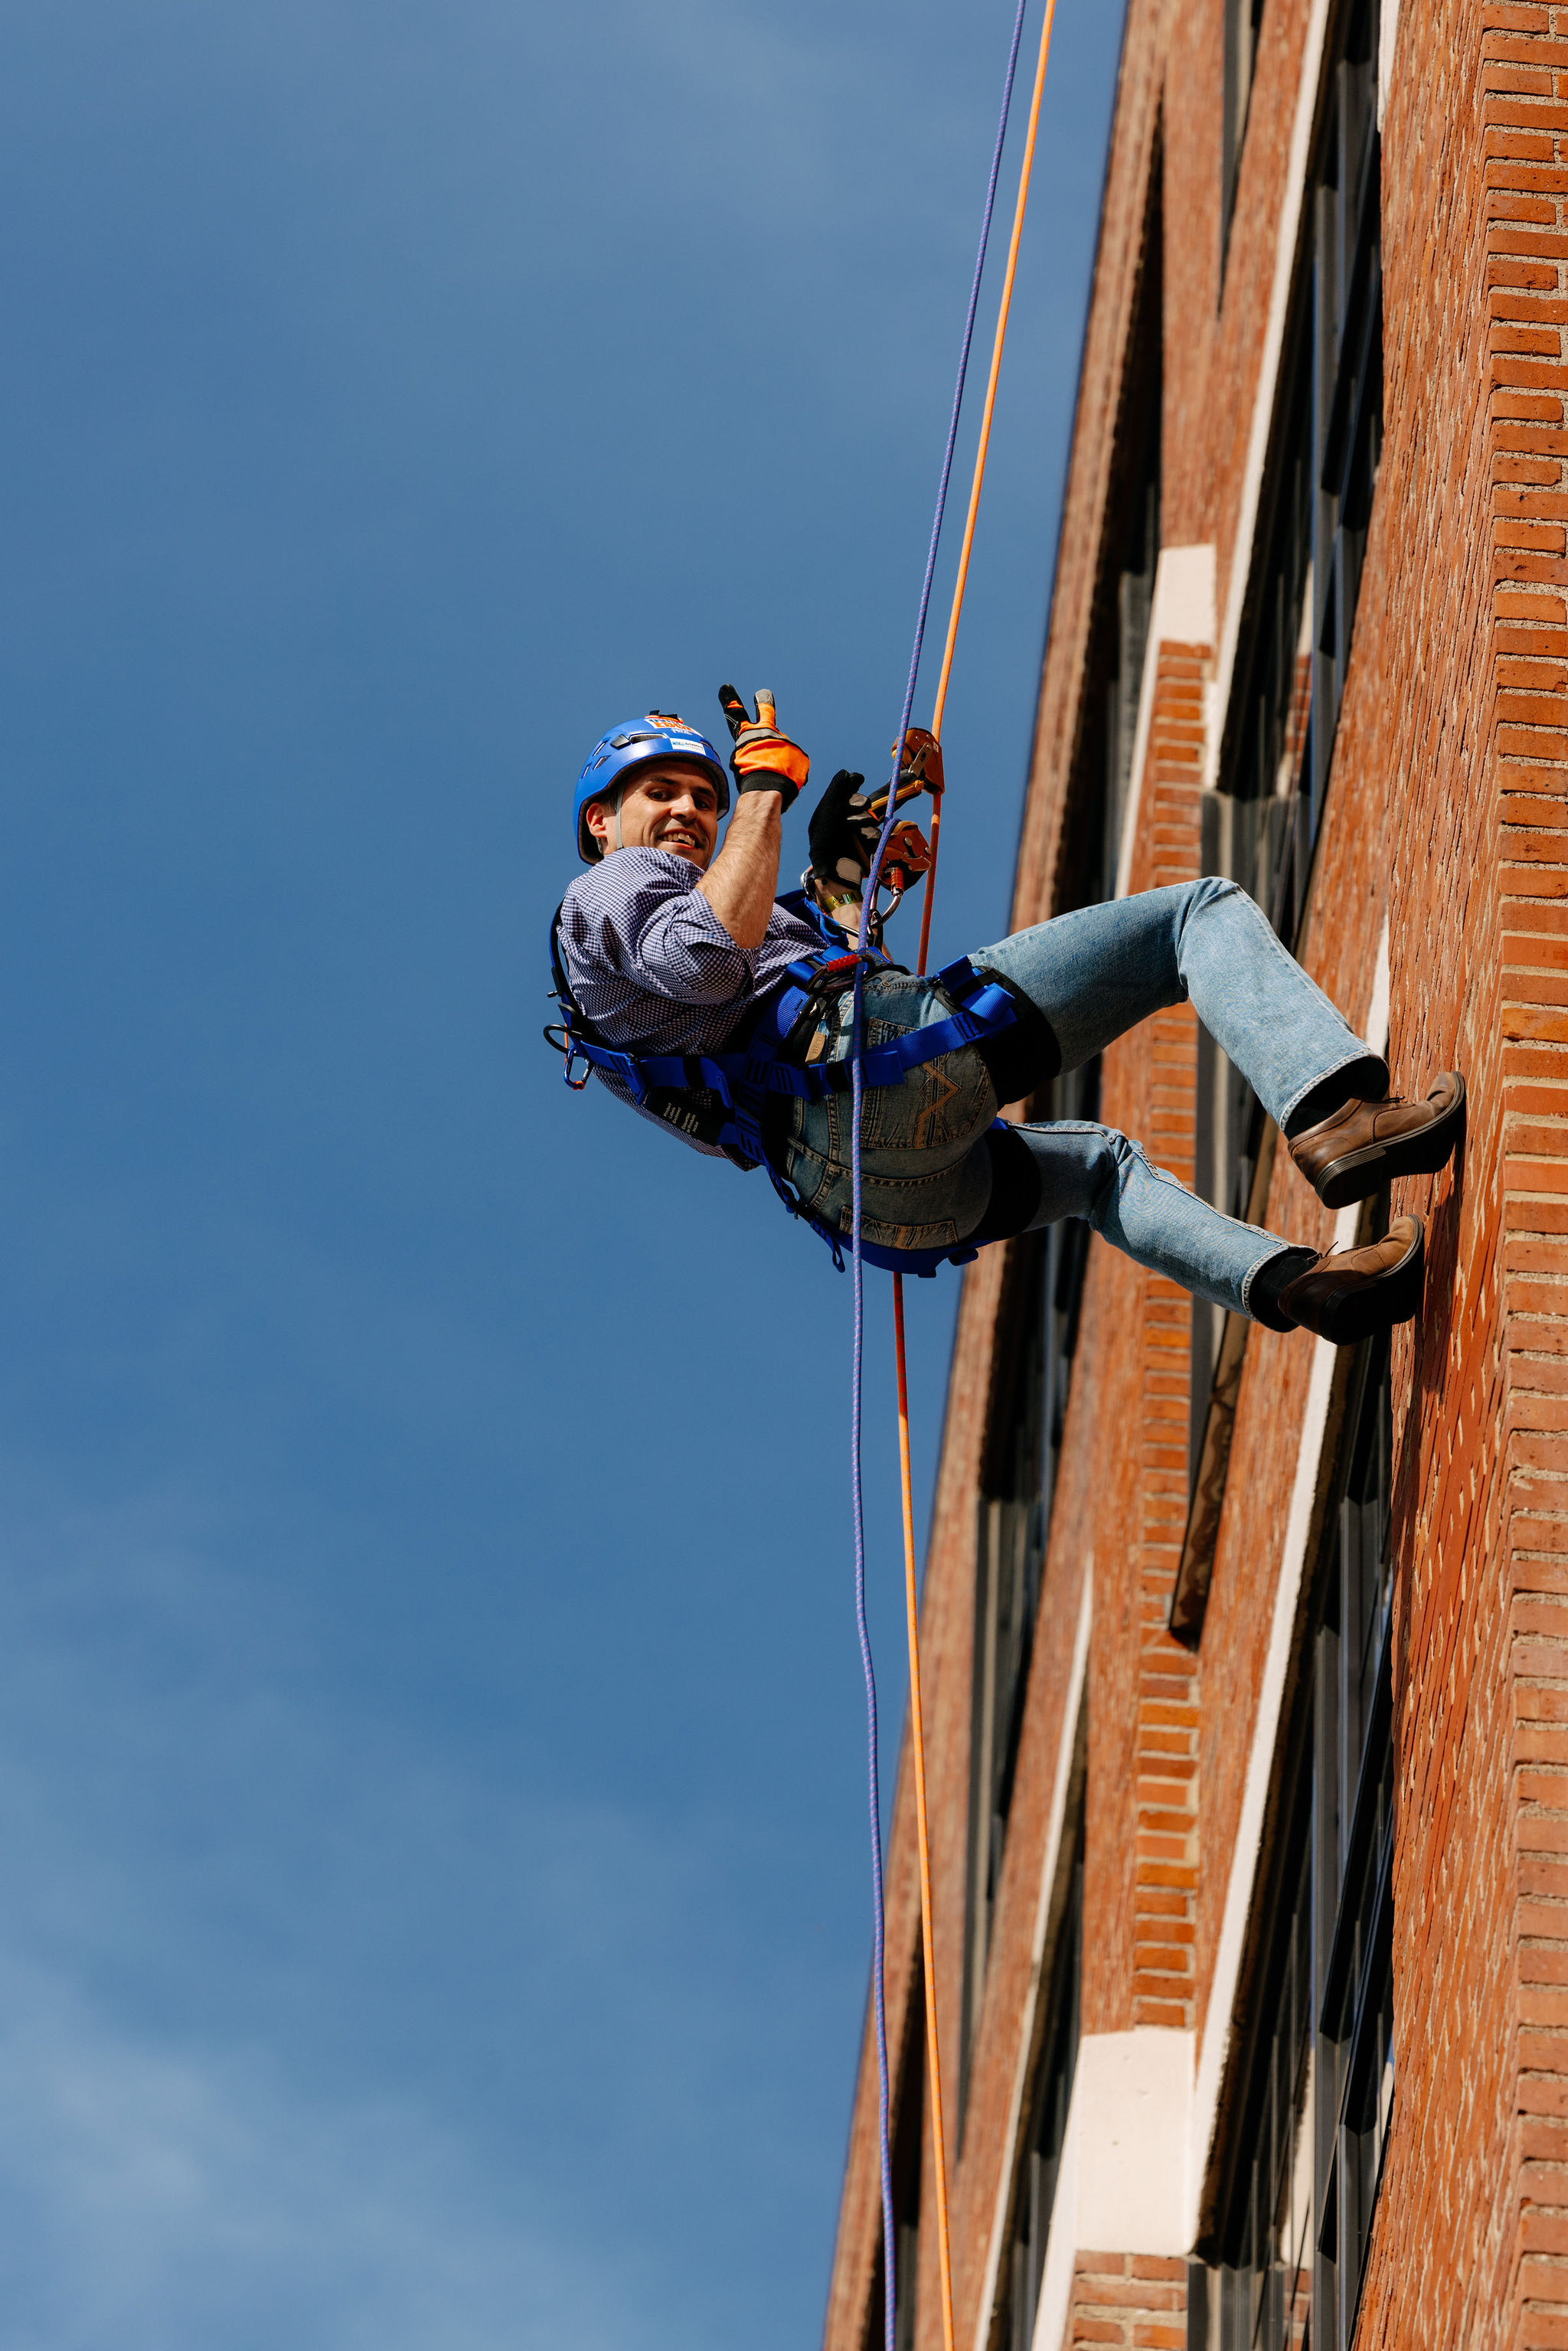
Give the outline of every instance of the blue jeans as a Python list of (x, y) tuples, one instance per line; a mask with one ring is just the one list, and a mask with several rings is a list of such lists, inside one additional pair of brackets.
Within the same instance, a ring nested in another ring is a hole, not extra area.
[[(1370, 1063), (1368, 1092), (1385, 1091), (1387, 1071), (1283, 946), (1254, 902), (1232, 881), (1207, 878), (1077, 910), (1016, 935), (971, 957), (1019, 987), (1051, 1024), (1066, 1071), (1079, 1067), (1152, 1013), (1186, 1000), (1281, 1127), (1312, 1088), (1351, 1063)], [(1246, 1312), (1253, 1276), (1287, 1244), (1213, 1207), (1151, 1164), (1138, 1143), (1101, 1124), (1061, 1122), (1018, 1126), (1040, 1174), (1040, 1204), (1029, 1229), (1079, 1217), (1134, 1260), (1226, 1309)], [(898, 1087), (865, 1090), (862, 1123), (862, 1232), (885, 1247), (916, 1249), (959, 1242), (979, 1227), (990, 1199), (991, 1161), (984, 1139), (999, 1105), (978, 1053), (965, 1048), (910, 1072)], [(850, 1094), (793, 1105), (785, 1170), (806, 1206), (847, 1234), (851, 1224)], [(928, 980), (890, 972), (869, 977), (863, 993), (866, 1043), (944, 1017), (946, 1008)], [(851, 998), (843, 997), (829, 1027), (827, 1057), (848, 1055)]]

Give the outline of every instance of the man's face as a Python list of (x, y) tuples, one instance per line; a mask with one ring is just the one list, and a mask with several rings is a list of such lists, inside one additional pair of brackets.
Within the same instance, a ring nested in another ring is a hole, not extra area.
[(620, 840), (617, 843), (616, 813), (606, 802), (591, 801), (583, 811), (588, 830), (607, 855), (617, 846), (654, 848), (677, 853), (705, 871), (715, 853), (720, 815), (718, 792), (707, 770), (695, 761), (675, 758), (656, 762), (633, 772), (620, 804)]

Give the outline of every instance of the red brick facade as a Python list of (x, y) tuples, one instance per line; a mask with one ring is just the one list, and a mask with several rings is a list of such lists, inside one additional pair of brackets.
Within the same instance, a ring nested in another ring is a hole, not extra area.
[[(1197, 1663), (1165, 1630), (1186, 1514), (1190, 1312), (1187, 1296), (1167, 1280), (1130, 1270), (1142, 1294), (1134, 1324), (1142, 1336), (1139, 1400), (1138, 1520), (1120, 1536), (1135, 1584), (1140, 1638), (1135, 1653), (1136, 1687), (1110, 1701), (1132, 1734), (1130, 1781), (1136, 1817), (1106, 1831), (1134, 1844), (1130, 1967), (1134, 2023), (1191, 2027), (1197, 1880)], [(1155, 653), (1144, 796), (1129, 881), (1133, 890), (1192, 879), (1199, 871), (1197, 803), (1203, 753), (1203, 683), (1211, 647), (1161, 643)], [(1190, 1183), (1193, 1176), (1197, 1020), (1185, 1005), (1164, 1012), (1108, 1053), (1102, 1112), (1106, 1123), (1144, 1138), (1156, 1164)]]
[(1073, 2346), (1112, 2346), (1126, 2351), (1180, 2351), (1185, 2343), (1186, 2266), (1182, 2262), (1154, 2257), (1082, 2252), (1075, 2260), (1068, 2341)]
[[(1381, 16), (1384, 438), (1327, 799), (1295, 952), (1354, 1022), (1370, 1020), (1386, 930), (1389, 1057), (1403, 1088), (1458, 1065), (1472, 1092), (1467, 1148), (1445, 1173), (1396, 1188), (1428, 1222), (1427, 1307), (1393, 1346), (1394, 2101), (1354, 2338), (1358, 2346), (1568, 2346), (1568, 7), (1511, 0), (1405, 0)], [(957, 2341), (967, 2351), (994, 2343), (1051, 1953), (1050, 1868), (1081, 1705), (1086, 1737), (1081, 2032), (1112, 2060), (1152, 2026), (1191, 2058), (1190, 2127), (1148, 2143), (1179, 2163), (1191, 2240), (1156, 2251), (1068, 2248), (1057, 2344), (1185, 2344), (1188, 2250), (1211, 2252), (1219, 2160), (1283, 1811), (1283, 1730), (1306, 1665), (1304, 1557), (1320, 1537), (1340, 1391), (1301, 1335), (1249, 1334), (1199, 1645), (1184, 1649), (1165, 1630), (1187, 1520), (1191, 1320), (1184, 1294), (1094, 1244), (1090, 1257), (1005, 1853), (962, 2129), (951, 2096), (949, 2162)], [(1153, 634), (1125, 878), (1134, 890), (1196, 874), (1264, 513), (1282, 331), (1308, 213), (1301, 191), (1340, 11), (1302, 0), (1265, 0), (1224, 279), (1220, 280), (1223, 0), (1131, 0), (1013, 909), (1019, 927), (1062, 904), (1114, 486), (1146, 221), (1163, 220), (1162, 546), (1214, 550), (1213, 642)], [(944, 2064), (956, 2079), (964, 1930), (977, 1509), (1009, 1252), (993, 1249), (966, 1275), (928, 1562), (923, 1633)], [(1190, 1178), (1197, 1113), (1196, 1022), (1181, 1007), (1106, 1055), (1101, 1114)], [(862, 2064), (826, 2328), (828, 2351), (862, 2351), (878, 2227), (874, 2069)], [(910, 1786), (903, 1771), (889, 1849), (889, 2043), (901, 2047), (919, 1928)], [(1279, 1234), (1324, 1248), (1333, 1228), (1279, 1153), (1262, 1219)], [(941, 2342), (935, 2241), (921, 2228), (918, 2351)], [(1084, 1687), (1073, 1686), (1074, 1632), (1092, 1593)]]

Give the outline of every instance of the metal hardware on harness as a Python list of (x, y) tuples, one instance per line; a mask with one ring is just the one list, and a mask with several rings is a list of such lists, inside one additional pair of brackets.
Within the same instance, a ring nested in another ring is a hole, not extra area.
[[(899, 820), (885, 832), (877, 866), (879, 889), (890, 892), (887, 906), (871, 908), (869, 933), (872, 945), (880, 946), (884, 926), (911, 888), (935, 865), (934, 852), (913, 820)], [(895, 780), (868, 797), (868, 806), (879, 823), (886, 825), (890, 799), (895, 810), (927, 791), (936, 804), (945, 787), (941, 746), (930, 729), (911, 726), (904, 731), (904, 751)], [(809, 868), (801, 883), (842, 927), (859, 933), (863, 920), (863, 891), (859, 885), (812, 874)]]
[[(801, 874), (801, 893), (832, 922), (852, 934), (858, 933), (862, 925), (862, 898), (858, 887), (816, 875), (809, 866)], [(869, 944), (873, 950), (881, 950), (885, 914), (873, 906), (870, 915)]]
[[(881, 1089), (900, 1083), (912, 1071), (1014, 1024), (1018, 1013), (1002, 983), (960, 957), (936, 975), (934, 985), (954, 1008), (946, 1017), (862, 1050), (853, 1060), (807, 1062), (805, 1053), (826, 1003), (851, 987), (859, 967), (888, 968), (886, 956), (829, 941), (820, 914), (813, 923), (825, 946), (796, 959), (758, 1008), (753, 1027), (735, 1047), (704, 1054), (645, 1054), (611, 1046), (582, 1013), (572, 994), (552, 921), (550, 945), (555, 998), (562, 1009), (566, 1081), (580, 1092), (594, 1069), (623, 1088), (635, 1105), (720, 1151), (743, 1167), (763, 1165), (784, 1207), (820, 1236), (842, 1270), (842, 1237), (798, 1198), (768, 1152), (761, 1127), (768, 1102), (783, 1096), (817, 1103), (851, 1089), (856, 1064), (864, 1085)], [(862, 1253), (870, 1263), (925, 1278), (945, 1262), (968, 1263), (977, 1252), (961, 1245), (908, 1251), (865, 1244)], [(781, 904), (804, 914), (803, 893), (789, 893)], [(553, 1050), (564, 1050), (546, 1029)]]
[(904, 731), (904, 755), (899, 766), (899, 805), (915, 791), (925, 789), (935, 800), (940, 797), (946, 788), (942, 749), (937, 736), (928, 728), (911, 726)]
[(912, 883), (928, 872), (932, 862), (929, 845), (915, 822), (904, 820), (896, 822), (888, 836), (882, 868), (882, 878), (892, 894), (883, 915), (883, 922), (894, 913)]

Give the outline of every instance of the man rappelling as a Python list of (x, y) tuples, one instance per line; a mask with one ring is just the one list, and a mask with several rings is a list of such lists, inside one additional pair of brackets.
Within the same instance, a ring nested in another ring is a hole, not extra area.
[[(910, 976), (873, 946), (861, 956), (839, 918), (862, 906), (888, 797), (865, 795), (862, 776), (841, 769), (812, 816), (803, 888), (779, 895), (782, 817), (809, 778), (808, 755), (779, 730), (772, 694), (758, 690), (755, 719), (730, 686), (719, 694), (733, 741), (734, 813), (719, 845), (732, 786), (714, 745), (674, 715), (654, 712), (616, 726), (595, 745), (577, 783), (573, 831), (583, 864), (552, 925), (551, 957), (570, 1082), (594, 1075), (618, 1098), (706, 1153), (767, 1169), (782, 1199), (837, 1249), (852, 1228), (852, 1056), (861, 1061), (863, 1254), (873, 1262), (917, 1274), (992, 1242), (1077, 1217), (1139, 1264), (1275, 1331), (1301, 1327), (1342, 1345), (1413, 1318), (1421, 1302), (1425, 1230), (1411, 1213), (1366, 1247), (1321, 1255), (1224, 1215), (1151, 1164), (1138, 1142), (1092, 1122), (1002, 1123), (998, 1111), (1083, 1064), (1147, 1016), (1186, 999), (1278, 1124), (1300, 1173), (1334, 1210), (1448, 1162), (1464, 1128), (1464, 1080), (1444, 1072), (1417, 1102), (1389, 1094), (1389, 1071), (1289, 954), (1254, 902), (1233, 882), (1210, 877), (1080, 908), (1019, 933), (928, 977)], [(911, 729), (898, 767), (897, 799), (942, 788), (940, 751), (931, 736)], [(910, 825), (891, 839), (886, 863), (900, 892), (922, 871), (924, 842)], [(856, 964), (862, 967), (862, 1035), (854, 1035)]]

